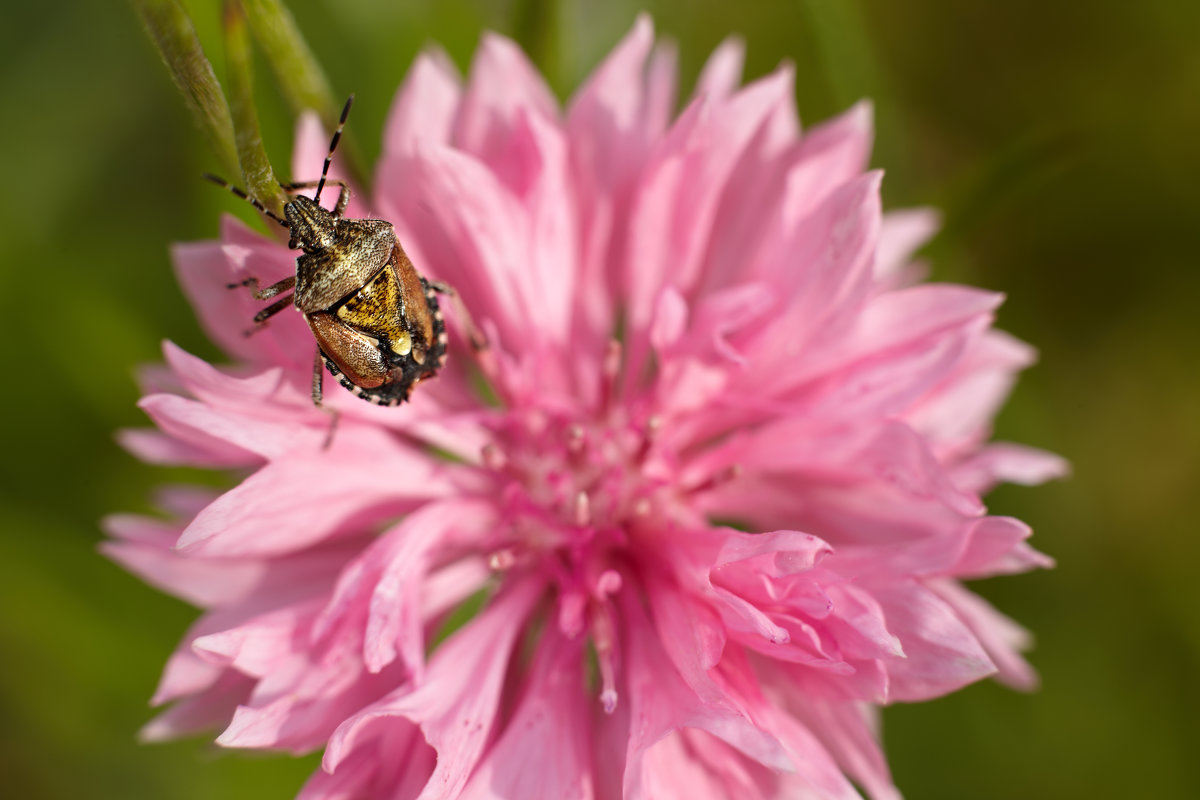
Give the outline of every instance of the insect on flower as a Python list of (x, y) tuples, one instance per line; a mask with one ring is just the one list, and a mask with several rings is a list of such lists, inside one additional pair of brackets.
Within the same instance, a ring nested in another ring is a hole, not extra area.
[[(244, 191), (213, 175), (205, 177), (233, 192), (289, 231), (289, 248), (304, 251), (296, 260), (295, 274), (263, 289), (253, 276), (228, 288), (249, 287), (259, 301), (285, 295), (254, 315), (255, 330), (291, 304), (303, 314), (318, 344), (313, 366), (312, 401), (323, 409), (323, 364), (340, 384), (357, 396), (378, 405), (393, 406), (407, 400), (415, 384), (436, 374), (446, 358), (447, 334), (436, 294), (455, 295), (447, 284), (428, 281), (418, 273), (398, 241), (392, 224), (384, 220), (344, 218), (351, 191), (345, 182), (326, 178), (353, 101), (352, 94), (345, 104), (318, 181), (280, 184), (293, 197), (284, 207), (284, 219), (277, 216)], [(339, 186), (339, 197), (332, 212), (319, 205), (325, 183)], [(313, 199), (295, 192), (316, 187)]]

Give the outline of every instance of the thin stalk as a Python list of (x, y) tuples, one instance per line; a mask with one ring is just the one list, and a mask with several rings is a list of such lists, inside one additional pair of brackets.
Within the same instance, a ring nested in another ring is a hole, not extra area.
[[(336, 128), (344, 99), (338, 100), (334, 95), (325, 73), (299, 29), (294, 18), (281, 0), (239, 0), (245, 12), (251, 31), (261, 47), (294, 114), (298, 115), (307, 110), (316, 110), (328, 131)], [(350, 171), (360, 182), (364, 174), (358, 152), (352, 139), (343, 143), (343, 149)]]
[(230, 110), (211, 65), (204, 53), (188, 14), (177, 0), (132, 0), (133, 5), (199, 126), (227, 174), (235, 174), (239, 169), (238, 153)]
[(263, 145), (260, 126), (253, 98), (252, 61), (244, 13), (238, 0), (224, 0), (223, 27), (227, 64), (227, 80), (229, 84), (229, 102), (234, 125), (237, 154), (247, 192), (278, 216), (282, 216), (287, 197), (281, 189)]

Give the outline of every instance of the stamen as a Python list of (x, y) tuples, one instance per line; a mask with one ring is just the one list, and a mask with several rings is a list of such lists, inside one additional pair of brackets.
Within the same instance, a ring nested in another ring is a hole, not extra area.
[(603, 379), (601, 384), (600, 411), (605, 413), (609, 408), (616, 392), (616, 380), (620, 372), (623, 350), (621, 342), (612, 338), (608, 343), (602, 366)]
[(613, 621), (606, 607), (595, 607), (592, 615), (591, 634), (596, 652), (602, 687), (600, 698), (605, 713), (612, 714), (617, 707), (618, 695), (615, 686), (615, 668), (614, 663), (615, 653)]
[(586, 442), (586, 432), (582, 426), (577, 423), (573, 423), (568, 428), (566, 433), (567, 439), (567, 450), (573, 455), (578, 455), (583, 449)]
[(638, 450), (634, 456), (634, 463), (640, 463), (644, 461), (661, 430), (662, 426), (662, 419), (657, 415), (652, 415), (647, 421)]
[(575, 524), (580, 527), (584, 527), (589, 525), (591, 521), (591, 512), (589, 495), (585, 491), (581, 491), (576, 494), (574, 501), (573, 513)]
[(573, 639), (584, 631), (585, 624), (584, 616), (587, 602), (585, 594), (581, 591), (571, 590), (560, 595), (558, 621), (560, 631), (569, 638)]
[(504, 453), (493, 443), (489, 443), (483, 446), (481, 453), (484, 465), (490, 469), (496, 471), (502, 470), (507, 465), (507, 459)]
[(602, 573), (596, 585), (595, 592), (597, 597), (602, 600), (607, 600), (607, 598), (619, 591), (624, 583), (621, 576), (617, 571), (610, 569)]
[(512, 548), (503, 548), (492, 553), (488, 558), (487, 562), (490, 569), (499, 572), (506, 571), (514, 566), (517, 559), (516, 554)]
[(612, 380), (618, 375), (623, 352), (623, 347), (621, 342), (615, 339), (611, 339), (608, 343), (603, 365), (603, 373), (607, 379)]

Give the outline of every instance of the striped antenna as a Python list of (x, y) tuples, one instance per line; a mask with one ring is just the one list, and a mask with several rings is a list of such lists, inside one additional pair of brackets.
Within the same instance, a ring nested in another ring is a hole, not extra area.
[(290, 228), (288, 223), (263, 206), (259, 201), (250, 196), (243, 190), (230, 184), (222, 178), (206, 172), (203, 177), (208, 180), (228, 190), (236, 196), (248, 202), (264, 215), (286, 228)]
[(337, 127), (332, 138), (314, 198), (314, 203), (319, 204), (320, 197), (324, 186), (334, 153), (339, 143), (341, 135), (355, 96), (351, 94), (345, 104)]

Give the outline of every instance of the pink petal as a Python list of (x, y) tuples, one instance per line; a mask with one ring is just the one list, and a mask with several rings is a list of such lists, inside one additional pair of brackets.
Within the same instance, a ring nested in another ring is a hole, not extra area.
[(644, 86), (642, 79), (644, 65), (653, 45), (653, 26), (647, 15), (640, 15), (631, 31), (592, 74), (570, 103), (567, 118), (569, 139), (579, 144), (579, 163), (587, 170), (585, 181), (612, 188), (620, 184), (640, 161), (651, 138), (658, 132), (643, 127), (646, 120)]
[(193, 641), (192, 648), (201, 658), (224, 667), (230, 667), (244, 674), (257, 678), (261, 678), (284, 666), (284, 662), (290, 657), (315, 617), (317, 606), (315, 600), (305, 603), (286, 606), (254, 618), (236, 627), (198, 637)]
[(391, 800), (415, 800), (432, 775), (436, 759), (436, 751), (427, 745), (415, 727), (404, 729), (391, 729), (369, 742), (362, 744), (340, 764), (336, 774), (317, 770), (304, 787), (297, 800), (361, 800), (365, 798), (385, 797)]
[(917, 208), (891, 211), (885, 214), (882, 221), (874, 270), (877, 281), (894, 288), (904, 284), (905, 270), (909, 268), (912, 254), (932, 238), (941, 225), (941, 216), (936, 210), (928, 208)]
[(794, 90), (791, 70), (785, 68), (747, 87), (723, 103), (704, 106), (694, 134), (676, 140), (678, 149), (668, 148), (658, 152), (648, 167), (649, 177), (643, 179), (641, 193), (633, 202), (628, 270), (633, 323), (641, 323), (646, 317), (648, 306), (666, 280), (687, 291), (697, 282), (716, 220), (719, 202), (743, 153), (776, 108), (787, 102)]
[(517, 45), (509, 39), (495, 34), (485, 33), (475, 54), (462, 103), (457, 116), (453, 137), (455, 146), (489, 164), (502, 178), (511, 175), (505, 156), (518, 118), (522, 116), (539, 116), (553, 121), (558, 115), (557, 102), (537, 71)]
[(245, 465), (277, 458), (298, 447), (305, 449), (319, 449), (326, 434), (319, 429), (286, 424), (272, 424), (242, 417), (233, 412), (219, 409), (204, 403), (173, 395), (149, 395), (137, 404), (164, 432), (229, 464)]
[(1018, 520), (1007, 517), (984, 517), (970, 526), (966, 547), (950, 571), (956, 576), (964, 578), (978, 578), (1004, 573), (1024, 572), (1036, 567), (1047, 568), (1054, 566), (1052, 560), (1026, 546), (1024, 542), (1032, 533), (1029, 527)]
[[(873, 800), (901, 800), (901, 796), (893, 784), (886, 760), (877, 740), (877, 731), (872, 722), (875, 716), (874, 709), (864, 703), (848, 701), (822, 691), (820, 684), (779, 686), (786, 701), (785, 710), (776, 713), (785, 720), (788, 711), (799, 721), (789, 724), (799, 739), (813, 742), (805, 748), (809, 752), (827, 751), (836, 761), (838, 766), (859, 783)], [(826, 767), (819, 772), (828, 784), (837, 785), (837, 778), (830, 775)], [(824, 766), (819, 758), (816, 764)]]
[(808, 130), (801, 140), (794, 156), (795, 165), (788, 173), (787, 192), (783, 212), (785, 219), (799, 220), (816, 210), (820, 204), (836, 190), (859, 178), (867, 166), (872, 146), (873, 130), (873, 108), (869, 102), (861, 101), (841, 115)]
[(154, 429), (127, 429), (118, 432), (116, 438), (119, 444), (137, 458), (148, 463), (163, 466), (188, 466), (206, 468), (230, 468), (251, 466), (260, 462), (258, 457), (241, 449), (221, 447), (217, 450), (179, 440)]
[(1031, 486), (1070, 475), (1070, 464), (1061, 457), (1040, 449), (1009, 443), (995, 443), (985, 447), (976, 454), (953, 466), (951, 472), (956, 483), (967, 490), (983, 494), (1001, 482)]
[(203, 731), (221, 728), (237, 705), (248, 695), (252, 685), (252, 680), (235, 672), (224, 672), (217, 681), (207, 688), (187, 698), (176, 703), (149, 722), (139, 732), (139, 739), (148, 742), (158, 742), (195, 734)]
[(499, 327), (504, 344), (521, 341), (526, 321), (533, 316), (537, 307), (528, 293), (532, 290), (523, 271), (528, 259), (528, 223), (517, 200), (486, 166), (471, 156), (449, 148), (429, 147), (421, 150), (408, 177), (405, 194), (425, 209), (425, 221), (416, 237), (428, 263), (437, 265), (437, 275), (455, 286), (480, 323), (489, 320)]
[(684, 683), (662, 649), (659, 636), (675, 634), (669, 631), (655, 632), (626, 592), (620, 595), (624, 631), (625, 695), (633, 722), (628, 741), (623, 793), (626, 798), (644, 797), (645, 756), (648, 750), (671, 731), (681, 727), (693, 727), (705, 730), (758, 761), (775, 769), (791, 769), (791, 762), (778, 742), (765, 731), (757, 730), (742, 713), (706, 701), (697, 695)]
[[(317, 447), (305, 456), (298, 452), (289, 460), (269, 463), (210, 505), (193, 520), (179, 540), (178, 549), (191, 553), (225, 557), (279, 554), (300, 550), (350, 527), (366, 525), (409, 509), (418, 504), (455, 490), (453, 465), (433, 463), (423, 455), (395, 446), (390, 438), (375, 431), (356, 429), (340, 431), (327, 451)], [(373, 458), (365, 463), (358, 455), (373, 451)]]
[[(121, 537), (127, 541), (103, 543), (100, 548), (104, 554), (159, 589), (200, 607), (231, 603), (243, 598), (261, 579), (263, 567), (253, 562), (233, 563), (208, 562), (180, 557), (171, 547), (180, 530), (180, 525), (164, 525), (148, 518), (119, 515), (106, 518), (104, 528), (111, 535)], [(155, 543), (139, 542), (133, 538), (147, 527), (160, 528), (170, 537), (169, 541)]]
[(517, 135), (528, 138), (531, 152), (536, 154), (536, 168), (530, 173), (525, 199), (530, 225), (528, 276), (524, 279), (535, 294), (540, 327), (551, 342), (564, 343), (572, 321), (572, 310), (575, 299), (575, 277), (572, 270), (563, 269), (564, 264), (577, 263), (579, 256), (578, 212), (572, 197), (568, 144), (560, 128), (536, 114), (522, 114), (518, 119)]
[(190, 649), (190, 643), (195, 637), (198, 626), (194, 626), (181, 645), (168, 660), (150, 704), (156, 706), (207, 691), (215, 685), (227, 671), (201, 659)]
[(913, 427), (939, 446), (953, 449), (965, 442), (973, 447), (986, 432), (994, 416), (1013, 386), (1017, 372), (1033, 362), (1037, 356), (1031, 347), (1002, 332), (990, 330), (973, 342), (958, 368), (905, 415)]
[[(591, 758), (581, 641), (569, 641), (550, 627), (544, 636), (521, 699), (503, 732), (474, 771), (461, 796), (464, 800), (505, 797), (533, 800), (589, 800), (595, 796), (592, 781), (593, 764)], [(538, 754), (538, 766), (531, 769), (528, 758), (531, 753)]]
[(430, 615), (421, 605), (425, 574), (435, 552), (468, 546), (491, 531), (496, 522), (495, 509), (488, 503), (472, 503), (458, 499), (450, 503), (432, 503), (409, 515), (396, 532), (402, 539), (370, 595), (364, 647), (364, 660), (368, 671), (378, 672), (399, 655), (407, 668), (411, 669), (419, 681), (424, 663), (424, 647), (423, 626)]
[(294, 255), (281, 244), (252, 231), (236, 219), (227, 216), (222, 219), (221, 241), (175, 245), (171, 251), (177, 276), (209, 337), (230, 354), (244, 361), (264, 365), (310, 366), (314, 347), (311, 334), (300, 314), (287, 310), (275, 316), (266, 328), (247, 337), (246, 332), (253, 327), (253, 317), (264, 305), (262, 301), (255, 301), (248, 288), (229, 289), (228, 285), (255, 276), (264, 287), (294, 273)]
[[(460, 101), (461, 89), (457, 73), (448, 56), (439, 49), (432, 49), (419, 54), (409, 69), (389, 111), (384, 133), (383, 146), (385, 154), (415, 152), (418, 141), (443, 144), (449, 144)], [(381, 185), (378, 191), (386, 192), (388, 187)]]
[(901, 641), (888, 630), (884, 610), (871, 593), (850, 583), (825, 587), (834, 607), (834, 612), (824, 621), (823, 626), (836, 640), (839, 649), (848, 659), (863, 660), (905, 656)]
[(731, 36), (722, 41), (709, 57), (705, 64), (697, 81), (694, 92), (697, 97), (701, 97), (712, 103), (718, 102), (725, 99), (736, 90), (741, 81), (745, 52), (744, 42), (740, 38)]
[(1038, 687), (1038, 675), (1019, 653), (1032, 648), (1032, 637), (1029, 632), (1010, 619), (994, 609), (990, 604), (955, 581), (945, 580), (930, 582), (929, 587), (951, 606), (977, 637), (998, 669), (996, 679), (1016, 689), (1031, 691)]
[(783, 291), (788, 310), (778, 324), (787, 324), (787, 331), (771, 326), (761, 330), (759, 369), (771, 371), (761, 391), (771, 395), (778, 391), (771, 383), (788, 384), (792, 371), (783, 367), (794, 362), (816, 336), (828, 340), (844, 334), (868, 292), (881, 213), (879, 197), (880, 172), (854, 179), (832, 193), (820, 206), (796, 224), (781, 217), (778, 230), (770, 234), (769, 246), (753, 268), (752, 276), (771, 281)]
[(907, 657), (888, 663), (891, 700), (909, 702), (930, 699), (948, 693), (996, 672), (997, 668), (971, 631), (945, 602), (915, 581), (883, 587), (874, 587), (871, 592), (884, 608), (889, 629), (900, 641)]
[(442, 644), (431, 659), (424, 683), (419, 688), (404, 687), (346, 720), (333, 735), (326, 750), (323, 764), (326, 771), (336, 774), (339, 766), (360, 744), (391, 729), (417, 725), (438, 755), (435, 770), (420, 797), (425, 798), (457, 797), (478, 762), (494, 726), (497, 706), (512, 646), (525, 616), (541, 591), (540, 583), (525, 579), (497, 598), (483, 613)]

